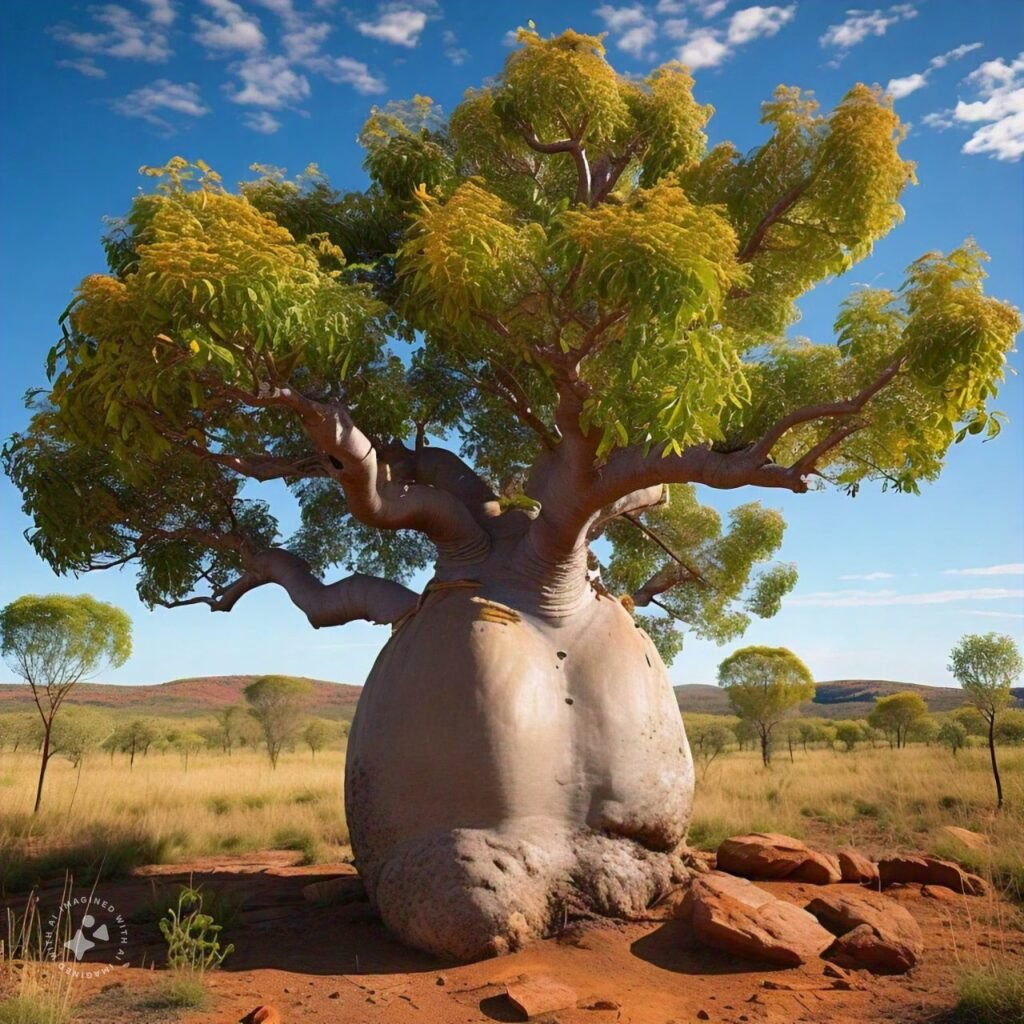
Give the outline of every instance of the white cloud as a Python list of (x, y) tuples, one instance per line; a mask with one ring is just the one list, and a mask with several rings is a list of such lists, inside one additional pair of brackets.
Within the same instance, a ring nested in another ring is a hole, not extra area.
[(115, 3), (89, 8), (92, 17), (99, 27), (99, 31), (81, 31), (65, 23), (53, 26), (49, 31), (57, 40), (77, 50), (93, 56), (104, 56), (157, 63), (167, 60), (172, 53), (165, 33), (167, 4), (150, 4), (150, 16), (144, 20), (128, 9)]
[(932, 127), (943, 129), (955, 126), (970, 126), (973, 133), (960, 150), (967, 155), (988, 154), (998, 160), (1014, 162), (1024, 156), (1024, 52), (1011, 62), (999, 59), (984, 62), (965, 79), (966, 83), (977, 90), (979, 98), (970, 102), (959, 100), (955, 108), (926, 115), (923, 122)]
[(168, 130), (172, 126), (161, 116), (161, 112), (171, 112), (190, 117), (202, 117), (210, 112), (200, 98), (198, 86), (194, 83), (177, 84), (165, 79), (160, 79), (147, 86), (134, 91), (113, 103), (113, 109), (122, 116), (142, 119), (155, 126)]
[(371, 73), (366, 64), (348, 57), (338, 57), (334, 58), (318, 58), (307, 66), (323, 75), (331, 82), (350, 85), (362, 94), (377, 94), (387, 91), (385, 82)]
[(677, 54), (679, 60), (694, 70), (706, 67), (716, 67), (731, 57), (734, 48), (761, 37), (773, 36), (795, 16), (796, 4), (785, 7), (775, 6), (770, 7), (754, 6), (738, 11), (731, 17), (725, 30), (704, 27), (696, 29), (687, 35), (687, 23), (681, 19), (672, 23), (667, 33), (684, 40)]
[(615, 39), (617, 47), (638, 59), (643, 58), (649, 51), (657, 36), (657, 24), (646, 12), (642, 6), (615, 7), (605, 3), (594, 11), (604, 22), (608, 31)]
[(944, 570), (943, 575), (974, 576), (1015, 575), (1024, 575), (1024, 563), (1005, 563), (986, 567)]
[(986, 610), (969, 610), (965, 613), (975, 616), (1008, 619), (1024, 619), (1024, 612), (1013, 612)]
[(60, 60), (56, 63), (58, 67), (66, 68), (75, 70), (87, 77), (98, 79), (102, 79), (107, 77), (106, 72), (96, 64), (94, 60), (90, 57), (85, 57), (81, 58)]
[(150, 10), (148, 17), (152, 23), (166, 27), (168, 27), (173, 24), (176, 18), (176, 12), (172, 0), (141, 0)]
[(507, 30), (502, 37), (502, 45), (506, 47), (513, 48), (519, 45), (518, 34), (518, 30)]
[(310, 95), (309, 83), (305, 76), (294, 71), (284, 57), (277, 56), (266, 58), (255, 57), (245, 61), (237, 69), (243, 85), (242, 89), (229, 95), (233, 102), (246, 105), (258, 106), (275, 110), (299, 103)]
[(252, 130), (260, 133), (269, 135), (277, 132), (281, 126), (281, 122), (266, 110), (247, 113), (244, 118), (245, 125)]
[(956, 589), (910, 594), (902, 594), (893, 590), (844, 590), (817, 592), (795, 595), (786, 599), (787, 607), (821, 607), (825, 608), (848, 607), (914, 606), (953, 603), (963, 601), (985, 601), (989, 600), (1024, 599), (1024, 589), (998, 588), (977, 588), (973, 589)]
[(960, 59), (967, 54), (981, 47), (982, 43), (976, 42), (969, 44), (963, 44), (945, 53), (934, 58), (930, 62), (930, 66), (934, 68), (942, 68), (952, 61)]
[(729, 48), (720, 41), (716, 32), (710, 29), (699, 29), (691, 34), (688, 40), (678, 51), (678, 59), (692, 70), (720, 65), (729, 55)]
[(197, 29), (196, 38), (203, 47), (214, 52), (237, 51), (256, 53), (263, 49), (265, 39), (258, 20), (245, 12), (241, 6), (231, 0), (201, 0), (213, 13), (213, 19), (195, 16), (194, 21)]
[(661, 25), (661, 29), (664, 34), (670, 38), (675, 39), (685, 39), (689, 31), (689, 22), (686, 18), (678, 19), (666, 19)]
[(902, 78), (891, 79), (888, 83), (886, 90), (895, 100), (901, 99), (924, 87), (927, 83), (927, 75), (923, 73), (915, 73)]
[(878, 571), (859, 574), (849, 574), (840, 576), (839, 579), (845, 581), (874, 581), (895, 578), (895, 574), (888, 572)]
[(727, 7), (730, 0), (659, 0), (656, 6), (656, 13), (674, 15), (684, 13), (688, 7), (695, 8), (705, 20), (716, 17)]
[(933, 58), (929, 62), (929, 67), (924, 71), (899, 78), (891, 79), (885, 90), (896, 100), (901, 99), (926, 86), (932, 71), (941, 69), (951, 62), (960, 59), (967, 54), (980, 47), (982, 43), (973, 43), (962, 45)]
[(846, 51), (871, 36), (883, 36), (890, 27), (901, 21), (916, 17), (917, 12), (911, 3), (894, 5), (886, 10), (878, 9), (872, 11), (848, 10), (846, 19), (841, 23), (830, 25), (819, 41), (822, 46), (832, 46)]
[(305, 61), (318, 54), (332, 27), (329, 23), (323, 22), (315, 23), (296, 23), (281, 36), (281, 43), (285, 53), (289, 60), (297, 62)]
[(412, 48), (416, 46), (427, 20), (425, 11), (408, 8), (400, 8), (383, 12), (374, 21), (360, 21), (356, 23), (356, 29), (360, 34), (394, 44)]
[(450, 30), (445, 30), (442, 34), (443, 51), (446, 58), (455, 66), (461, 66), (469, 56), (469, 51), (464, 48), (459, 46), (456, 34)]
[(796, 4), (785, 7), (774, 6), (770, 7), (753, 6), (736, 12), (730, 19), (727, 35), (728, 42), (732, 45), (740, 45), (762, 36), (773, 36), (788, 22), (795, 16)]

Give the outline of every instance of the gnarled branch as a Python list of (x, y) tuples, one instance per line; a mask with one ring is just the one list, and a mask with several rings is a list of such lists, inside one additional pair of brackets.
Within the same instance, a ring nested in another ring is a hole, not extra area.
[(246, 572), (230, 585), (210, 595), (160, 603), (167, 607), (206, 604), (214, 611), (229, 612), (244, 594), (269, 583), (279, 584), (285, 590), (293, 603), (305, 613), (308, 620), (315, 628), (339, 625), (359, 619), (381, 624), (397, 622), (416, 607), (420, 595), (396, 582), (361, 574), (354, 574), (332, 584), (325, 584), (316, 577), (305, 560), (291, 552), (277, 547), (245, 557)]

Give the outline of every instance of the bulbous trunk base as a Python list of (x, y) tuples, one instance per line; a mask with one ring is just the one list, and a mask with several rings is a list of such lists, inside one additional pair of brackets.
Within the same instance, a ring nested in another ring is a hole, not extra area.
[(618, 602), (595, 593), (576, 614), (555, 624), (531, 613), (522, 595), (483, 585), (433, 593), (387, 644), (366, 683), (350, 736), (346, 782), (346, 806), (355, 857), (371, 899), (388, 928), (404, 942), (443, 957), (466, 960), (507, 953), (560, 928), (568, 917), (590, 914), (629, 918), (641, 913), (687, 874), (678, 857), (692, 805), (693, 769), (681, 718), (663, 665), (652, 643)]

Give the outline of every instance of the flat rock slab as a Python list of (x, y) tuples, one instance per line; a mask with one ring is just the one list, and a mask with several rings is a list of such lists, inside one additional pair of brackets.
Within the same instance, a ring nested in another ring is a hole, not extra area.
[(773, 833), (753, 833), (727, 839), (720, 846), (717, 853), (717, 870), (750, 879), (803, 881), (814, 884), (838, 883), (843, 877), (837, 857), (810, 848), (797, 838)]
[(879, 873), (878, 866), (859, 851), (851, 847), (838, 849), (837, 855), (843, 883), (870, 884), (877, 884), (879, 880)]
[(796, 967), (818, 957), (834, 942), (834, 936), (819, 924), (811, 914), (793, 904), (780, 900), (746, 880), (717, 872), (711, 872), (694, 879), (691, 889), (692, 924), (696, 940), (710, 947), (739, 957)]
[(943, 825), (941, 830), (970, 849), (983, 852), (988, 851), (990, 847), (990, 841), (986, 835), (962, 827), (951, 825)]
[(873, 892), (833, 889), (822, 893), (807, 904), (807, 910), (839, 937), (828, 955), (844, 966), (862, 968), (878, 973), (903, 973), (913, 968), (923, 954), (924, 942), (920, 927), (908, 911), (893, 900)]
[(525, 975), (506, 984), (506, 993), (508, 998), (527, 1020), (540, 1015), (570, 1008), (575, 1008), (577, 1000), (576, 992), (571, 988), (546, 975)]
[(977, 896), (985, 895), (988, 891), (987, 883), (979, 876), (966, 871), (956, 863), (925, 855), (901, 854), (878, 861), (881, 887), (899, 883), (919, 883), (923, 885), (942, 886), (961, 894)]

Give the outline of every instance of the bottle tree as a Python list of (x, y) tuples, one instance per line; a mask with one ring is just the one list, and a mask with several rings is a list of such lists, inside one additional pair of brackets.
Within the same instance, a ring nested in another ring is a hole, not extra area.
[[(138, 563), (140, 597), (149, 604), (203, 603), (227, 612), (252, 588), (278, 584), (317, 628), (364, 618), (395, 627), (367, 682), (349, 740), (345, 798), (354, 851), (372, 901), (395, 934), (426, 950), (462, 958), (509, 951), (561, 922), (568, 908), (622, 916), (642, 910), (672, 882), (690, 811), (694, 771), (659, 649), (676, 650), (673, 622), (719, 640), (739, 635), (749, 614), (772, 614), (794, 579), (788, 566), (766, 566), (781, 534), (777, 514), (747, 505), (725, 526), (696, 502), (694, 486), (804, 492), (831, 485), (854, 491), (866, 481), (907, 492), (936, 477), (955, 439), (999, 428), (989, 409), (1019, 322), (1015, 309), (983, 293), (983, 254), (973, 243), (918, 259), (898, 290), (859, 289), (840, 306), (834, 340), (786, 340), (801, 295), (862, 259), (901, 218), (900, 194), (914, 174), (897, 149), (903, 131), (886, 97), (859, 84), (827, 115), (801, 90), (781, 87), (763, 109), (766, 142), (745, 155), (728, 143), (706, 147), (710, 108), (695, 101), (686, 68), (667, 63), (641, 82), (614, 72), (598, 38), (571, 32), (547, 39), (528, 30), (491, 84), (469, 92), (446, 121), (424, 97), (373, 112), (362, 135), (370, 186), (340, 195), (312, 170), (295, 182), (269, 169), (234, 194), (204, 165), (171, 160), (106, 243), (109, 273), (86, 277), (75, 294), (29, 429), (7, 445), (7, 468), (24, 495), (34, 547), (59, 572)], [(302, 507), (298, 534), (283, 538), (257, 483), (286, 480)], [(591, 545), (603, 536), (613, 550), (603, 581)], [(420, 594), (405, 586), (414, 570), (430, 566), (432, 580)], [(321, 579), (336, 564), (353, 573), (333, 583)]]

